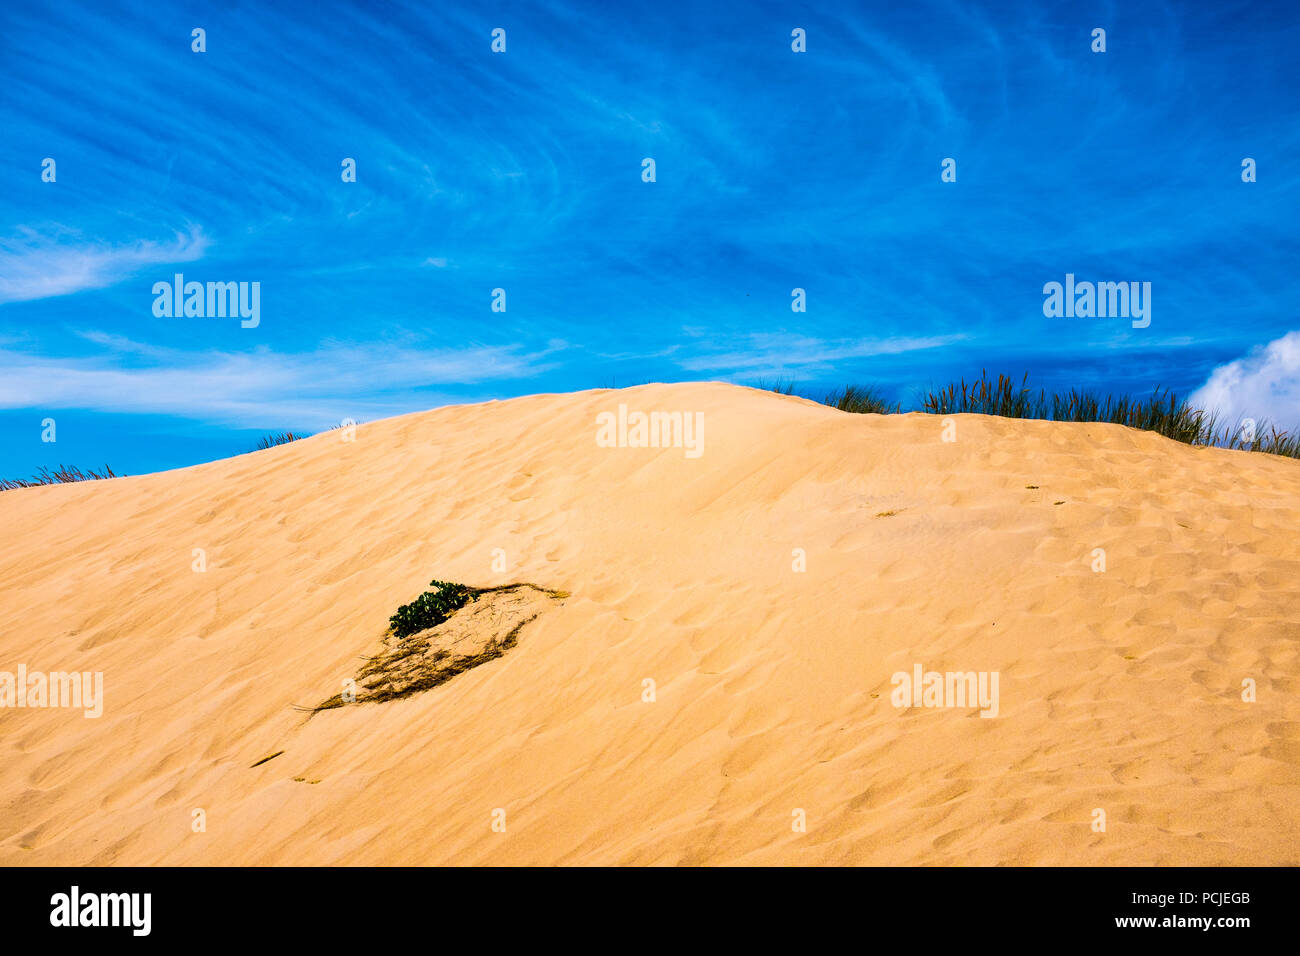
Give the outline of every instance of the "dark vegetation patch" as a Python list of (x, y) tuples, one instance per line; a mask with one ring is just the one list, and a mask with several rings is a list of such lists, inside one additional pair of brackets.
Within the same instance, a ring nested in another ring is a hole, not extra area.
[(434, 627), (442, 623), (477, 593), (463, 584), (435, 580), (429, 582), (433, 590), (424, 592), (413, 602), (400, 606), (395, 614), (390, 617), (390, 631), (396, 637), (403, 638), (419, 631)]
[[(313, 437), (315, 433), (300, 431), (284, 431), (268, 433), (259, 438), (253, 447), (248, 451), (253, 452), (267, 449), (307, 438)], [(348, 419), (338, 424), (329, 426), (325, 431), (333, 431), (348, 427), (354, 427), (361, 423)]]
[[(1245, 418), (1238, 422), (1222, 422), (1215, 414), (1193, 406), (1167, 389), (1155, 388), (1148, 397), (1110, 396), (1078, 389), (1053, 393), (1029, 388), (1027, 372), (1019, 383), (1006, 374), (993, 378), (985, 371), (970, 382), (964, 380), (920, 393), (914, 410), (936, 415), (981, 414), (1023, 419), (1110, 423), (1153, 432), (1187, 444), (1262, 452), (1300, 459), (1300, 426), (1287, 433), (1264, 419), (1254, 419), (1254, 429), (1244, 428)], [(849, 385), (827, 394), (822, 403), (846, 412), (888, 414), (901, 412), (901, 403), (886, 401), (883, 388), (873, 385)], [(782, 380), (772, 384), (759, 383), (759, 387), (782, 394), (798, 394), (792, 384)]]
[(853, 413), (892, 414), (899, 413), (901, 406), (899, 402), (890, 403), (879, 388), (872, 386), (848, 385), (829, 393), (824, 399), (822, 403), (842, 411)]
[(74, 466), (60, 465), (53, 470), (43, 467), (29, 479), (0, 479), (0, 490), (4, 490), (92, 480), (104, 480), (124, 476), (116, 474), (107, 464), (99, 471), (92, 469), (84, 471)]
[(259, 438), (251, 451), (262, 450), (310, 437), (312, 433), (286, 431), (275, 433), (269, 433)]
[(400, 699), (432, 689), (473, 668), (500, 657), (517, 645), (520, 631), (552, 603), (567, 597), (567, 593), (522, 582), (483, 589), (434, 579), (431, 589), (409, 604), (401, 606), (391, 619), (380, 653), (367, 659), (355, 679), (355, 698), (349, 702), (341, 692), (308, 710), (313, 714), (353, 703), (379, 703)]

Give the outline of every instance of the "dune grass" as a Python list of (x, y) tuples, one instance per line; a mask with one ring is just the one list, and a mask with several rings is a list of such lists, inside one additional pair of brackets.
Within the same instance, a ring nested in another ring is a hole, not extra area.
[[(899, 402), (890, 403), (879, 385), (847, 385), (827, 393), (819, 399), (813, 399), (842, 411), (853, 413), (863, 413), (886, 414), (898, 413), (902, 408)], [(754, 387), (764, 391), (768, 391), (783, 395), (793, 395), (806, 398), (811, 397), (798, 392), (794, 381), (780, 378), (773, 380), (759, 379), (755, 383)]]
[[(249, 452), (259, 451), (311, 437), (316, 433), (286, 430), (282, 432), (274, 432), (261, 436)], [(325, 430), (326, 432), (355, 426), (361, 423), (351, 419), (347, 419), (337, 424), (328, 426)]]
[(92, 469), (84, 471), (74, 466), (59, 465), (54, 471), (44, 467), (29, 479), (0, 479), (0, 490), (6, 490), (91, 480), (104, 480), (124, 476), (116, 474), (106, 463), (101, 470)]
[(1107, 422), (1159, 433), (1187, 444), (1212, 444), (1218, 429), (1214, 417), (1192, 407), (1167, 390), (1155, 389), (1149, 399), (1105, 396), (1078, 390), (1049, 394), (1042, 389), (1035, 392), (1029, 388), (1027, 373), (1018, 387), (1009, 376), (999, 375), (996, 380), (983, 373), (969, 384), (965, 380), (922, 395), (921, 410), (933, 414), (946, 415), (962, 413), (990, 414), (1003, 417), (1078, 422)]
[(772, 380), (761, 378), (756, 381), (753, 387), (760, 390), (773, 392), (777, 394), (788, 395), (796, 395), (795, 388), (796, 383), (792, 380), (788, 380), (782, 377)]
[[(1154, 388), (1148, 398), (1104, 395), (1080, 389), (1052, 393), (1030, 387), (1028, 373), (1019, 381), (1000, 373), (995, 379), (984, 370), (968, 383), (965, 379), (919, 394), (915, 410), (936, 415), (971, 413), (1023, 419), (1111, 423), (1158, 433), (1185, 444), (1233, 448), (1300, 459), (1300, 428), (1287, 432), (1262, 419), (1227, 423), (1210, 412), (1194, 407), (1167, 389)], [(901, 403), (888, 401), (883, 386), (854, 384), (836, 389), (821, 399), (822, 403), (849, 413), (895, 414), (902, 410)], [(774, 382), (759, 381), (755, 387), (785, 395), (799, 394), (792, 383), (779, 378)]]
[(1300, 431), (1285, 432), (1265, 421), (1252, 420), (1250, 429), (1244, 420), (1229, 424), (1220, 421), (1214, 413), (1194, 407), (1167, 389), (1156, 387), (1148, 398), (1103, 395), (1076, 389), (1057, 394), (1029, 388), (1027, 372), (1019, 384), (1007, 375), (992, 377), (982, 370), (980, 376), (968, 383), (964, 380), (921, 395), (922, 412), (940, 415), (967, 413), (988, 414), (1004, 417), (1058, 421), (1112, 423), (1157, 433), (1187, 444), (1257, 451), (1288, 457), (1300, 457)]
[(259, 438), (251, 451), (262, 450), (310, 437), (312, 433), (285, 431), (286, 432), (270, 433)]
[(1227, 424), (1210, 412), (1194, 406), (1168, 389), (1154, 388), (1148, 398), (1135, 398), (1130, 395), (1103, 395), (1078, 389), (1049, 393), (1044, 389), (1031, 390), (1028, 372), (1019, 383), (1007, 375), (990, 376), (982, 368), (978, 377), (968, 383), (965, 379), (921, 395), (920, 410), (932, 415), (956, 415), (972, 412), (977, 415), (996, 415), (1012, 419), (1042, 419), (1050, 421), (1100, 421), (1158, 433), (1187, 445), (1213, 445), (1300, 459), (1300, 431), (1285, 432), (1266, 421), (1245, 419)]
[(849, 413), (893, 414), (898, 413), (901, 407), (900, 403), (890, 403), (878, 386), (848, 385), (827, 394), (822, 403)]

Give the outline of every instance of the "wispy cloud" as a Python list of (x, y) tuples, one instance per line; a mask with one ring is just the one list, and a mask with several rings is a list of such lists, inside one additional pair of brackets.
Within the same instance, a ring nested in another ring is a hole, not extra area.
[(943, 346), (961, 340), (964, 336), (957, 334), (926, 337), (895, 337), (879, 339), (847, 339), (827, 340), (807, 336), (778, 333), (759, 333), (746, 336), (742, 346), (727, 351), (693, 355), (679, 360), (678, 365), (690, 371), (725, 371), (743, 373), (762, 371), (807, 371), (829, 366), (835, 362), (889, 355)]
[(440, 403), (422, 390), (532, 376), (547, 370), (552, 349), (530, 353), (517, 346), (480, 346), (437, 350), (338, 345), (298, 354), (277, 353), (263, 347), (247, 353), (216, 352), (192, 353), (141, 345), (117, 336), (90, 333), (83, 336), (106, 347), (103, 353), (87, 357), (50, 358), (0, 348), (0, 408), (74, 408), (108, 412), (163, 414), (234, 427), (322, 427), (346, 416), (371, 418), (427, 408)]
[(25, 228), (12, 237), (0, 239), (0, 304), (53, 297), (108, 287), (152, 266), (198, 260), (210, 243), (199, 226), (190, 226), (185, 232), (179, 232), (169, 241), (141, 240), (121, 246), (98, 241), (82, 241), (59, 226), (42, 232)]
[[(809, 387), (882, 379), (902, 387), (971, 368), (1014, 369), (1022, 356), (1101, 389), (1140, 391), (1158, 382), (1184, 393), (1205, 382), (1210, 368), (1284, 334), (1300, 303), (1292, 275), (1299, 248), (1287, 201), (1299, 187), (1300, 125), (1284, 122), (1297, 97), (1287, 78), (1300, 12), (1276, 4), (1155, 6), (1115, 13), (1110, 53), (1090, 52), (1089, 23), (1063, 16), (1057, 0), (939, 0), (797, 9), (775, 0), (697, 5), (686, 31), (653, 6), (618, 0), (507, 4), (490, 17), (470, 2), (331, 5), (329, 17), (304, 0), (204, 8), (209, 51), (192, 53), (188, 34), (143, 0), (9, 6), (0, 35), (8, 94), (0, 99), (6, 173), (0, 208), (0, 340), (7, 407), (85, 405), (115, 416), (78, 433), (131, 469), (128, 448), (152, 447), (150, 412), (305, 428), (325, 405), (371, 403), (367, 416), (455, 401), (588, 386), (592, 381), (787, 376)], [(154, 316), (149, 284), (181, 270), (192, 280), (261, 282), (262, 321), (253, 338), (220, 323)], [(1154, 326), (1045, 320), (1041, 286), (1064, 275), (1153, 282)], [(0, 472), (52, 450), (26, 441), (25, 411), (0, 416)], [(1260, 161), (1258, 182), (1241, 183), (1237, 163), (1248, 155)], [(490, 29), (508, 30), (509, 52), (491, 53)], [(788, 311), (793, 288), (807, 289), (808, 314)], [(58, 158), (58, 183), (41, 182), (39, 162)], [(791, 51), (791, 28), (807, 28), (807, 53)], [(494, 288), (508, 290), (509, 312), (490, 312)], [(957, 182), (940, 182), (942, 158), (956, 158)], [(552, 337), (579, 345), (538, 359)], [(642, 182), (642, 158), (656, 159), (657, 181)], [(193, 451), (178, 445), (158, 457), (178, 464)], [(356, 160), (356, 182), (341, 180), (343, 158)], [(114, 336), (76, 337), (89, 324)], [(409, 372), (442, 356), (441, 371)]]

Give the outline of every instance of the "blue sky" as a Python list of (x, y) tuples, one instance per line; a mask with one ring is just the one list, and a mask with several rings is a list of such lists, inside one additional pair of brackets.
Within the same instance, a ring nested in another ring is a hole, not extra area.
[[(1040, 385), (1144, 392), (1157, 383), (1212, 398), (1288, 424), (1300, 424), (1300, 293), (1296, 292), (1300, 7), (1267, 3), (917, 3), (882, 4), (419, 3), (5, 4), (0, 19), (0, 475), (16, 477), (61, 461), (136, 473), (242, 453), (266, 430), (310, 430), (457, 402), (650, 381), (718, 379), (748, 384), (781, 376), (814, 393), (844, 382), (879, 382), (908, 403), (918, 388), (987, 369), (1031, 374)], [(1045, 318), (1042, 286), (1070, 272), (1085, 280), (1152, 282), (1152, 325), (1134, 330), (1125, 318)], [(261, 282), (260, 325), (247, 329), (231, 318), (155, 317), (152, 285), (180, 273), (188, 280)], [(1242, 158), (1257, 160), (1258, 182), (1241, 182)], [(340, 181), (342, 158), (356, 158), (357, 182)], [(943, 158), (957, 160), (957, 182), (940, 182)], [(43, 418), (57, 420), (57, 443), (41, 442)], [(807, 289), (807, 312), (791, 311), (793, 288)], [(1107, 30), (1105, 54), (1090, 51), (1094, 27)], [(791, 51), (793, 28), (807, 31), (807, 53)], [(507, 312), (491, 311), (492, 289), (506, 289)], [(206, 53), (191, 51), (193, 28), (206, 29)], [(491, 31), (506, 30), (506, 53), (491, 52)], [(657, 181), (642, 182), (642, 158), (655, 158)], [(41, 181), (43, 158), (56, 160), (56, 182)]]

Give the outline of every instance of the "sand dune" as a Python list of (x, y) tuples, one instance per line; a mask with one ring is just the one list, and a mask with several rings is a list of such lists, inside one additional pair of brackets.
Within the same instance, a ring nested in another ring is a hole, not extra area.
[[(956, 442), (942, 442), (939, 418), (843, 414), (802, 400), (716, 383), (535, 396), (363, 424), (349, 444), (338, 431), (237, 458), (155, 475), (0, 493), (0, 670), (103, 672), (103, 716), (70, 709), (0, 708), (0, 864), (1297, 864), (1300, 855), (1300, 461), (1189, 446), (1115, 426), (956, 416)], [(509, 652), (422, 694), (307, 714), (381, 649), (389, 616), (435, 578), (488, 587), (521, 580), (569, 594), (541, 603)], [(894, 707), (891, 674), (923, 668), (999, 673), (999, 713), (988, 720), (975, 708)], [(596, 417), (624, 403), (631, 409), (702, 413), (702, 451), (597, 447)], [(1257, 702), (1242, 701), (1244, 679), (1257, 682)]]

